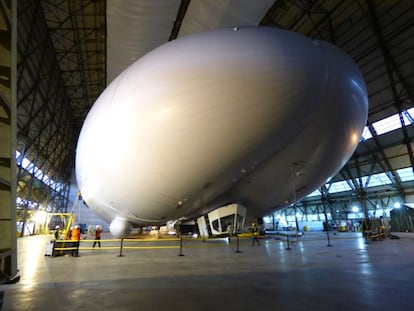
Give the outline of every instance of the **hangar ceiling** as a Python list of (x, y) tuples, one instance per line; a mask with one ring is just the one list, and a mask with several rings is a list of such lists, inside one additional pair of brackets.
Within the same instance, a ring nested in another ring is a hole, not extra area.
[[(407, 0), (273, 0), (260, 1), (238, 0), (123, 0), (20, 0), (18, 7), (18, 52), (19, 56), (18, 75), (18, 135), (17, 150), (21, 153), (18, 162), (19, 195), (23, 200), (23, 209), (31, 208), (29, 202), (44, 202), (52, 211), (65, 211), (68, 207), (68, 196), (74, 162), (76, 139), (84, 118), (97, 97), (111, 80), (132, 62), (157, 46), (183, 35), (214, 28), (244, 25), (258, 25), (283, 28), (317, 39), (329, 41), (345, 50), (358, 64), (365, 78), (369, 94), (369, 115), (367, 124), (373, 138), (361, 142), (351, 159), (332, 181), (348, 180), (353, 190), (339, 195), (326, 193), (331, 203), (348, 201), (363, 197), (374, 202), (381, 201), (385, 204), (394, 198), (405, 200), (414, 194), (414, 183), (402, 181), (396, 170), (414, 166), (413, 143), (414, 131), (413, 118), (406, 111), (414, 106), (414, 2)], [(398, 113), (402, 127), (384, 135), (377, 135), (372, 124), (377, 121)], [(385, 172), (392, 183), (370, 190), (361, 181), (360, 177)], [(40, 186), (35, 174), (39, 170), (57, 182), (60, 186)], [(298, 207), (317, 206), (322, 202), (318, 199), (304, 199)], [(25, 158), (34, 164), (29, 168), (22, 166)]]

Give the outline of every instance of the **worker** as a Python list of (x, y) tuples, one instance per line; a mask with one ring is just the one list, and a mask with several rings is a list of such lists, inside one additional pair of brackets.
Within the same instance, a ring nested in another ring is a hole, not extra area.
[(80, 229), (79, 225), (77, 225), (73, 228), (72, 232), (72, 236), (71, 240), (73, 241), (72, 246), (73, 247), (72, 252), (72, 256), (77, 257), (79, 257), (79, 249), (80, 233)]
[(258, 237), (260, 233), (258, 227), (257, 228), (256, 223), (252, 223), (251, 227), (252, 235), (252, 246), (254, 246), (257, 241), (258, 246), (260, 246), (261, 245), (259, 240)]
[(66, 240), (70, 240), (72, 239), (72, 235), (73, 227), (71, 226), (66, 235), (66, 239), (65, 237)]
[(60, 235), (60, 227), (58, 224), (55, 228), (56, 230), (54, 234), (55, 240), (58, 240)]
[(391, 236), (390, 228), (389, 224), (388, 219), (383, 217), (384, 216), (380, 216), (381, 227), (382, 226), (383, 226), (384, 232), (385, 237), (387, 237)]
[(95, 240), (93, 244), (93, 249), (95, 246), (97, 242), (99, 246), (100, 248), (101, 246), (101, 241), (100, 243), (101, 235), (101, 231), (102, 231), (99, 225), (97, 225), (95, 231)]

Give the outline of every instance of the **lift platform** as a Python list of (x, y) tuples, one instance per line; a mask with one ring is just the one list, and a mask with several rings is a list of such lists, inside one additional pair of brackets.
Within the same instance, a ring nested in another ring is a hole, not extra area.
[(50, 234), (51, 232), (55, 232), (57, 226), (59, 226), (59, 235), (58, 239), (63, 240), (69, 238), (70, 228), (74, 226), (76, 222), (76, 216), (78, 211), (79, 214), (79, 209), (81, 205), (82, 198), (80, 193), (78, 193), (73, 205), (70, 213), (48, 213), (46, 223), (47, 224), (46, 229), (47, 232), (42, 232), (45, 234)]
[(366, 240), (370, 239), (371, 241), (381, 240), (385, 239), (386, 235), (385, 234), (385, 226), (381, 225), (373, 229), (371, 229), (371, 226), (367, 226), (366, 219), (363, 224), (363, 234)]

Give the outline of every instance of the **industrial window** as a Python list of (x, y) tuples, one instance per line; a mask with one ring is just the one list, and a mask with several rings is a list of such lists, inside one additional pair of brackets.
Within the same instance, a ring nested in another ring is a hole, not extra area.
[[(362, 180), (363, 185), (367, 187), (371, 187), (384, 185), (391, 184), (392, 182), (385, 173), (378, 173), (380, 174), (376, 174), (369, 176), (364, 176), (361, 178)], [(369, 178), (369, 182), (368, 179), (368, 177)], [(368, 184), (367, 183), (368, 180)]]
[(372, 136), (372, 135), (368, 127), (366, 126), (365, 125), (362, 135), (362, 139), (367, 140), (373, 137)]
[[(385, 173), (376, 174), (369, 176), (365, 176), (361, 177), (363, 186), (366, 187), (372, 187), (391, 184), (392, 182)], [(346, 180), (332, 183), (329, 189), (329, 193), (336, 193), (340, 192), (351, 191), (352, 189)], [(401, 169), (396, 172), (400, 175), (400, 177), (403, 182), (407, 181), (414, 180), (414, 175), (411, 168), (404, 168), (406, 169)], [(312, 197), (322, 195), (318, 188), (306, 197)], [(330, 186), (326, 183), (326, 187)]]
[[(402, 127), (400, 120), (399, 114), (398, 113), (391, 116), (378, 121), (373, 123), (373, 126), (377, 134), (380, 135), (394, 130)], [(406, 125), (414, 124), (414, 107), (403, 111), (403, 118)], [(365, 140), (372, 138), (372, 134), (367, 126), (365, 126), (361, 137)]]
[(413, 169), (412, 167), (407, 167), (409, 168), (405, 168), (397, 170), (397, 172), (402, 182), (406, 182), (409, 181), (414, 180), (414, 176)]
[(311, 193), (306, 197), (310, 197), (319, 196), (321, 195), (321, 191), (320, 193), (319, 189), (317, 189)]
[(338, 182), (332, 183), (329, 189), (329, 193), (333, 193), (349, 191), (352, 190), (352, 189), (346, 181), (340, 181)]
[(400, 119), (398, 114), (394, 115), (373, 123), (373, 127), (374, 127), (377, 134), (378, 135), (379, 135), (392, 131), (396, 129), (401, 128), (401, 124)]
[[(21, 167), (26, 170), (34, 174), (35, 177), (39, 180), (43, 182), (43, 183), (57, 191), (59, 191), (63, 189), (63, 185), (62, 183), (58, 183), (52, 180), (49, 176), (45, 175), (41, 169), (36, 166), (29, 160), (25, 157), (21, 160)], [(21, 154), (19, 151), (16, 151), (16, 159), (18, 159)]]

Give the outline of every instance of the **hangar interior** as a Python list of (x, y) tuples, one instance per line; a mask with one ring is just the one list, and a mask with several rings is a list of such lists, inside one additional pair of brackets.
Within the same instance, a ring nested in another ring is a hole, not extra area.
[[(76, 142), (82, 123), (95, 100), (113, 78), (131, 63), (155, 47), (181, 36), (203, 30), (241, 25), (258, 25), (282, 28), (331, 42), (344, 50), (355, 60), (364, 76), (369, 94), (369, 115), (365, 130), (357, 149), (341, 171), (317, 191), (301, 200), (294, 206), (270, 216), (270, 223), (284, 216), (287, 227), (298, 217), (303, 221), (324, 221), (325, 211), (332, 222), (382, 215), (388, 216), (391, 209), (399, 205), (414, 204), (414, 157), (413, 148), (414, 126), (414, 7), (413, 1), (365, 0), (318, 0), (308, 1), (294, 0), (258, 1), (254, 3), (246, 0), (205, 1), (187, 0), (162, 1), (48, 0), (0, 0), (0, 47), (1, 51), (0, 78), (1, 101), (0, 110), (0, 203), (0, 235), (11, 237), (17, 231), (23, 232), (25, 224), (31, 221), (37, 211), (64, 213), (71, 209), (75, 198), (73, 176)], [(0, 247), (3, 272), (12, 276), (16, 272), (15, 251), (15, 240), (2, 238)], [(298, 173), (301, 169), (300, 164), (293, 167)]]

